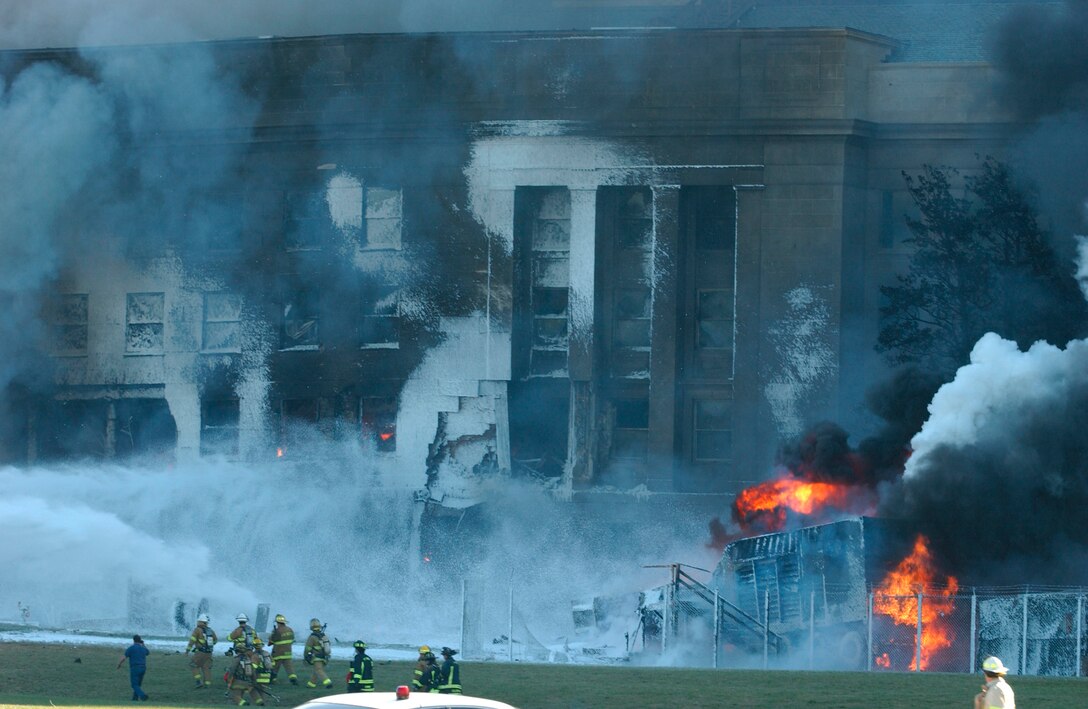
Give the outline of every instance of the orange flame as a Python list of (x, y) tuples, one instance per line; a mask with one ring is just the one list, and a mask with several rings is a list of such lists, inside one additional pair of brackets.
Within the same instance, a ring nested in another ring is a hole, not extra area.
[(381, 441), (386, 442), (392, 438), (394, 434), (391, 432), (382, 432), (378, 434)]
[(891, 662), (888, 653), (884, 653), (874, 659), (875, 664), (879, 667), (886, 669), (890, 668)]
[(842, 509), (850, 506), (851, 497), (855, 490), (853, 486), (822, 482), (807, 482), (787, 477), (765, 482), (741, 491), (733, 504), (740, 519), (764, 518), (770, 531), (781, 530), (785, 526), (787, 509), (807, 516), (826, 506)]
[(279, 446), (276, 450), (276, 457), (279, 458), (284, 456), (284, 448), (280, 447)]
[[(921, 613), (922, 636), (921, 657), (921, 669), (925, 670), (936, 653), (951, 646), (955, 639), (955, 634), (950, 627), (946, 618), (956, 607), (951, 597), (958, 592), (958, 580), (950, 575), (940, 588), (935, 588), (937, 573), (928, 545), (930, 541), (921, 534), (916, 539), (912, 553), (901, 561), (897, 567), (886, 576), (876, 591), (874, 599), (874, 611), (888, 616), (898, 625), (916, 627), (919, 621), (918, 594), (923, 594)], [(917, 649), (909, 667), (912, 671), (917, 669), (918, 654)], [(877, 665), (887, 667), (877, 657)]]

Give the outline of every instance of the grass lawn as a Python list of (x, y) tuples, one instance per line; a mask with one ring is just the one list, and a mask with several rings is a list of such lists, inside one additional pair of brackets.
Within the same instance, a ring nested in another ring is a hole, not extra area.
[[(967, 709), (981, 682), (981, 675), (818, 672), (782, 672), (480, 663), (465, 662), (461, 666), (466, 693), (502, 700), (524, 709), (557, 709), (659, 707), (699, 707), (795, 709), (801, 707), (880, 709), (892, 708)], [(15, 643), (0, 644), (0, 706), (131, 706), (127, 664), (118, 671), (115, 667), (127, 643), (120, 639), (116, 647)], [(230, 706), (221, 677), (230, 660), (218, 653), (213, 667), (217, 678), (210, 689), (195, 691), (185, 655), (155, 650), (154, 640), (147, 640), (151, 654), (143, 687), (151, 698), (145, 705), (187, 707)], [(1079, 709), (1088, 707), (1088, 679), (1020, 677), (1010, 677), (1020, 709)], [(375, 662), (376, 689), (388, 691), (410, 680), (413, 662)], [(283, 707), (292, 707), (322, 693), (281, 682), (273, 687)], [(343, 691), (347, 661), (334, 661), (328, 670), (336, 691)], [(296, 669), (304, 683), (309, 667), (296, 659)]]

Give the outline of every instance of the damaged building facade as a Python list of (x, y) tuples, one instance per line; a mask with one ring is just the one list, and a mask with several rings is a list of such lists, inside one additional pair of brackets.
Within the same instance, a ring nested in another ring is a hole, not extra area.
[(723, 29), (633, 29), (274, 38), (154, 47), (10, 52), (0, 65), (9, 81), (43, 62), (95, 81), (101, 67), (116, 59), (207, 54), (219, 74), (233, 76), (252, 114), (204, 115), (168, 128), (143, 126), (141, 150), (164, 161), (182, 153), (203, 177), (173, 220), (154, 227), (163, 200), (146, 200), (140, 229), (119, 229), (86, 204), (65, 206), (53, 229), (62, 236), (56, 276), (43, 291), (37, 363), (48, 362), (47, 376), (18, 375), (9, 387), (3, 454), (13, 464), (150, 455), (164, 463), (215, 456), (260, 463), (314, 465), (360, 448), (388, 484), (427, 491), (428, 499), (456, 507), (480, 499), (479, 485), (500, 470), (543, 480), (565, 494), (605, 488), (663, 493), (732, 493), (760, 479), (777, 444), (816, 418), (848, 416), (876, 360), (879, 291), (906, 262), (904, 213), (912, 208), (902, 175), (928, 163), (971, 167), (977, 154), (1000, 154), (1008, 121), (989, 96), (994, 70), (974, 55), (844, 26), (785, 28), (751, 14)]

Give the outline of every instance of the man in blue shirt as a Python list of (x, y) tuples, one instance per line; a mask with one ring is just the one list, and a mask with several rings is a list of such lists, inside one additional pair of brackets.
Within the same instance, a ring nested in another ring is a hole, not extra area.
[(134, 635), (132, 645), (126, 649), (117, 666), (119, 670), (127, 658), (129, 662), (130, 670), (130, 680), (133, 691), (132, 701), (142, 700), (147, 702), (148, 696), (142, 689), (141, 685), (146, 671), (148, 651), (139, 635)]

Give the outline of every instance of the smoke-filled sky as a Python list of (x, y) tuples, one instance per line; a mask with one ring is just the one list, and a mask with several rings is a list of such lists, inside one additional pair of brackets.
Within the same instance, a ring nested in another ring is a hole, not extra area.
[[(302, 36), (382, 32), (460, 31), (569, 26), (580, 13), (573, 3), (551, 3), (544, 0), (236, 0), (188, 0), (163, 3), (157, 0), (6, 0), (0, 7), (0, 48), (22, 48), (146, 43), (268, 36)], [(680, 3), (661, 2), (666, 6)]]

